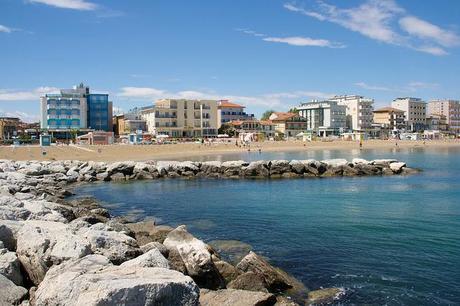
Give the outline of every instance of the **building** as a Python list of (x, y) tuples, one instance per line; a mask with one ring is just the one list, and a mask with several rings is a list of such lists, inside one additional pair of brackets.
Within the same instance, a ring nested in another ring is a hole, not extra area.
[(92, 132), (90, 132), (86, 134), (78, 136), (77, 139), (77, 143), (81, 144), (92, 145), (106, 145), (113, 144), (114, 140), (114, 132), (96, 131)]
[(285, 137), (294, 137), (298, 134), (307, 130), (307, 120), (298, 114), (289, 112), (288, 113), (284, 112), (275, 112), (270, 115), (269, 120), (275, 124), (275, 131), (277, 134), (281, 134)]
[(237, 121), (254, 120), (254, 114), (248, 114), (244, 111), (245, 107), (241, 105), (233, 103), (227, 100), (218, 100), (218, 105), (220, 120), (220, 124), (224, 124), (233, 121)]
[(369, 131), (372, 127), (373, 119), (373, 106), (374, 100), (357, 95), (342, 95), (340, 96), (335, 96), (328, 100), (338, 102), (338, 105), (342, 105), (346, 107), (347, 125), (348, 130), (352, 131), (361, 132)]
[(428, 103), (428, 117), (435, 114), (438, 115), (442, 115), (446, 116), (446, 122), (449, 127), (449, 131), (456, 134), (460, 134), (460, 102), (456, 100), (433, 100)]
[(275, 135), (276, 124), (269, 120), (259, 120), (261, 131), (264, 135), (266, 140), (267, 139), (274, 139)]
[(426, 102), (425, 102), (418, 98), (408, 97), (398, 98), (393, 101), (391, 107), (404, 111), (406, 129), (417, 132), (426, 129)]
[(59, 94), (46, 94), (40, 98), (41, 104), (41, 120), (40, 127), (47, 130), (59, 132), (63, 132), (73, 130), (95, 130), (112, 131), (112, 102), (108, 102), (108, 94), (96, 94), (90, 93), (90, 88), (81, 84), (70, 89), (62, 89)]
[(315, 101), (303, 103), (297, 108), (300, 116), (306, 119), (306, 130), (317, 134), (315, 135), (322, 136), (337, 135), (343, 132), (346, 128), (346, 106), (342, 105), (339, 105), (337, 101), (331, 101), (328, 100), (324, 101)]
[(405, 128), (405, 118), (404, 111), (395, 108), (389, 107), (384, 107), (373, 111), (373, 118), (374, 126), (378, 126), (391, 131)]
[(17, 136), (19, 126), (20, 126), (21, 122), (19, 118), (13, 117), (0, 117), (0, 140), (7, 140), (11, 139), (16, 136)]
[(449, 130), (449, 126), (447, 122), (447, 118), (445, 115), (441, 114), (432, 114), (427, 117), (426, 122), (427, 129), (434, 131), (448, 132)]
[(154, 135), (167, 135), (171, 137), (216, 137), (218, 133), (218, 129), (220, 125), (220, 119), (218, 113), (218, 103), (214, 100), (199, 100), (177, 99), (161, 99), (155, 102), (154, 113), (150, 112), (147, 129), (152, 131)]

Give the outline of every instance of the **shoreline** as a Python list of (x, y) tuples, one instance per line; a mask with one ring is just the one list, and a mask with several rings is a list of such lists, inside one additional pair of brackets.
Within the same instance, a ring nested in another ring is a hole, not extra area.
[(249, 153), (248, 148), (251, 153), (266, 152), (274, 153), (279, 152), (305, 152), (325, 150), (392, 150), (425, 149), (429, 150), (438, 149), (460, 149), (460, 140), (407, 141), (383, 140), (372, 140), (364, 141), (361, 149), (358, 141), (344, 141), (340, 140), (328, 142), (316, 141), (312, 142), (290, 141), (252, 143), (250, 147), (236, 147), (234, 142), (205, 145), (194, 143), (185, 143), (154, 145), (123, 145), (119, 144), (103, 146), (80, 146), (68, 145), (46, 147), (32, 146), (0, 146), (0, 159), (24, 161), (31, 160), (49, 161), (58, 160), (104, 161), (109, 162), (130, 160), (135, 161), (145, 161), (154, 159), (161, 160), (181, 160), (201, 157)]
[[(0, 160), (0, 261), (8, 261), (7, 273), (0, 269), (0, 281), (7, 290), (0, 294), (0, 303), (28, 305), (77, 305), (80, 298), (89, 301), (89, 305), (96, 304), (102, 300), (120, 304), (130, 304), (129, 295), (170, 305), (216, 306), (232, 300), (231, 304), (252, 301), (243, 305), (300, 305), (328, 303), (344, 297), (346, 291), (342, 288), (329, 288), (310, 291), (300, 282), (287, 273), (273, 266), (262, 257), (250, 250), (235, 266), (224, 260), (212, 247), (188, 232), (185, 226), (174, 228), (149, 222), (124, 222), (123, 218), (111, 216), (109, 210), (92, 200), (68, 199), (75, 187), (92, 182), (143, 180), (147, 179), (204, 177), (222, 179), (243, 178), (299, 178), (349, 176), (398, 175), (410, 174), (418, 171), (407, 167), (405, 163), (390, 159), (369, 161), (357, 158), (351, 162), (341, 159), (318, 162), (313, 160), (291, 162), (280, 160), (245, 163), (241, 161), (217, 162), (120, 162), (110, 163), (74, 161), (17, 162)], [(114, 300), (113, 291), (122, 294), (125, 301)], [(101, 281), (103, 288), (112, 288), (107, 292), (102, 290), (99, 294)], [(89, 290), (81, 285), (91, 283)], [(116, 288), (121, 281), (123, 288)], [(120, 281), (112, 282), (113, 277)]]

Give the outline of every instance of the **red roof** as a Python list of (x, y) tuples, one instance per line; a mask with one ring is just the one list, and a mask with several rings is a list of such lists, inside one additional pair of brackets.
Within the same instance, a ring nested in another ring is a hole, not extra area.
[(276, 115), (276, 118), (270, 119), (273, 121), (285, 121), (294, 117), (298, 115), (297, 114), (288, 112), (275, 112), (271, 115)]
[(219, 102), (219, 107), (224, 108), (244, 108), (246, 107), (235, 103), (233, 103), (227, 100), (222, 100), (220, 101)]

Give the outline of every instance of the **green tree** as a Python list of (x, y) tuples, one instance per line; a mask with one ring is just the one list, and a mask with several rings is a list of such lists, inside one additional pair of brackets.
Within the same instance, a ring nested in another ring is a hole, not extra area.
[(232, 137), (234, 136), (236, 132), (235, 128), (231, 125), (227, 123), (223, 123), (219, 129), (218, 128), (218, 133), (221, 134), (226, 134)]
[(299, 111), (298, 110), (295, 106), (293, 109), (292, 107), (289, 111), (289, 113), (293, 113), (298, 114)]
[(262, 118), (260, 119), (264, 120), (268, 120), (271, 115), (272, 114), (276, 111), (273, 110), (269, 110), (265, 111), (262, 115)]

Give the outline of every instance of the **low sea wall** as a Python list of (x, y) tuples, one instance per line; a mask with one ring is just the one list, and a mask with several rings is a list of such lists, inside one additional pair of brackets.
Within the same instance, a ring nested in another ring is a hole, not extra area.
[(0, 160), (0, 305), (96, 305), (103, 304), (136, 305), (295, 305), (327, 303), (343, 296), (344, 291), (338, 288), (329, 288), (309, 291), (293, 277), (277, 268), (252, 251), (235, 264), (225, 261), (216, 250), (188, 232), (185, 226), (173, 228), (148, 222), (131, 223), (120, 217), (114, 217), (94, 200), (88, 199), (68, 200), (73, 184), (89, 182), (171, 178), (296, 178), (409, 174), (417, 171), (396, 160), (372, 160), (355, 159), (350, 162), (340, 159), (320, 161), (311, 160), (293, 161), (280, 160), (247, 162), (241, 161), (215, 162), (111, 162), (52, 161), (48, 162)]

